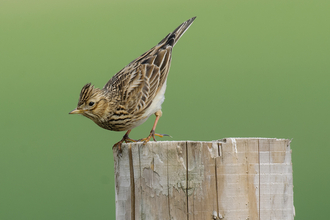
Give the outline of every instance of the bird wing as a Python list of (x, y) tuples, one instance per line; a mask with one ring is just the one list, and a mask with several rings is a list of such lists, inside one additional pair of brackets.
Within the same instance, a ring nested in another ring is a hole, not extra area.
[(185, 22), (178, 27), (171, 33), (170, 33), (155, 46), (130, 63), (110, 79), (104, 87), (103, 89), (109, 92), (118, 99), (118, 103), (122, 106), (129, 112), (138, 112), (143, 111), (150, 106), (154, 98), (163, 86), (167, 78), (171, 61), (172, 48), (183, 34), (191, 25), (195, 18), (195, 17)]

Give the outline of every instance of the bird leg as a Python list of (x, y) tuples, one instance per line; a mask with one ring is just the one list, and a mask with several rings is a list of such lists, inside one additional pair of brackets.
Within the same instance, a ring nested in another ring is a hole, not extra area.
[(152, 137), (154, 141), (157, 141), (155, 137), (156, 136), (161, 137), (168, 136), (170, 135), (164, 134), (159, 134), (155, 133), (155, 130), (159, 119), (162, 115), (162, 111), (160, 110), (155, 113), (156, 117), (154, 124), (150, 133), (148, 137), (141, 139), (137, 140), (139, 141), (143, 141), (144, 143), (142, 144), (145, 144), (150, 141), (151, 137)]
[(121, 151), (121, 145), (124, 141), (126, 143), (133, 142), (137, 142), (137, 140), (135, 140), (128, 137), (130, 136), (128, 136), (131, 131), (132, 130), (128, 130), (125, 134), (121, 140), (122, 141), (120, 141), (115, 144), (114, 144), (113, 148), (116, 147), (117, 147), (119, 152)]

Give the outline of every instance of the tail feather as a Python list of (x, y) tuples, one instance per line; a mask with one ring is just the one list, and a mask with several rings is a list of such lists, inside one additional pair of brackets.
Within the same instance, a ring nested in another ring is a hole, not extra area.
[(197, 17), (194, 17), (186, 21), (176, 28), (173, 32), (168, 34), (159, 44), (164, 44), (162, 43), (167, 42), (163, 45), (165, 46), (169, 45), (173, 47), (181, 37), (191, 25), (196, 18)]
[(191, 25), (196, 18), (197, 17), (194, 17), (190, 19), (183, 23), (172, 32), (172, 36), (174, 33), (175, 37), (174, 39), (174, 43), (173, 47), (181, 37)]

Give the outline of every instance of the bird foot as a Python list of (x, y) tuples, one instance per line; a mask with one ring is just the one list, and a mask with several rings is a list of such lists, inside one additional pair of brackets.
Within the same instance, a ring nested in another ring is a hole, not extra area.
[(155, 133), (155, 130), (151, 130), (151, 131), (148, 137), (141, 139), (137, 140), (140, 142), (144, 141), (142, 142), (144, 142), (143, 145), (147, 144), (146, 143), (150, 141), (151, 138), (151, 136), (156, 143), (157, 141), (156, 139), (155, 136), (159, 137), (163, 138), (161, 137), (167, 136), (172, 137), (169, 135), (165, 134), (161, 134)]
[(121, 140), (122, 141), (120, 141), (113, 145), (113, 148), (117, 147), (119, 152), (121, 152), (121, 146), (123, 142), (127, 143), (132, 142), (136, 142), (138, 141), (130, 138), (129, 137), (126, 133)]

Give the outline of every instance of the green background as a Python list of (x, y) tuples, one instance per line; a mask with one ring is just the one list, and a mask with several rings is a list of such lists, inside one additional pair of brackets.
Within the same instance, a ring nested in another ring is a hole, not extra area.
[[(115, 219), (115, 207), (112, 145), (120, 139), (124, 133), (108, 131), (100, 128), (87, 118), (67, 113), (76, 107), (81, 87), (90, 81), (100, 88), (118, 71), (141, 54), (152, 47), (185, 20), (197, 15), (197, 19), (175, 47), (162, 116), (157, 128), (158, 133), (168, 133), (174, 137), (162, 140), (213, 140), (228, 137), (261, 137), (292, 138), (294, 181), (294, 202), (296, 209), (296, 220), (311, 219), (326, 219), (330, 216), (329, 201), (329, 93), (330, 1), (279, 0), (273, 1), (240, 0), (172, 1), (124, 1), (32, 0), (26, 1), (0, 0), (0, 91), (1, 97), (0, 198), (0, 219), (29, 219), (33, 220), (78, 219)], [(132, 131), (131, 137), (136, 139), (148, 136), (154, 120), (154, 115), (147, 122)]]

